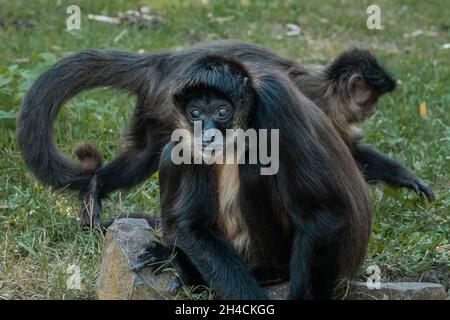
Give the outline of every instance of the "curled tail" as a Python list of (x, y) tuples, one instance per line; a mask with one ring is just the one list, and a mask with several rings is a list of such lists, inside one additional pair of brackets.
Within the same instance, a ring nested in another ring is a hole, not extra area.
[(53, 124), (62, 105), (70, 99), (83, 91), (98, 87), (108, 86), (137, 94), (143, 90), (150, 67), (155, 62), (152, 56), (144, 56), (116, 51), (85, 51), (70, 56), (61, 60), (40, 76), (32, 86), (26, 96), (17, 121), (17, 140), (25, 162), (37, 178), (44, 184), (58, 188), (67, 187), (76, 190), (85, 190), (95, 169), (101, 165), (101, 155), (95, 148), (86, 145), (75, 152), (80, 160), (81, 164), (73, 161), (62, 154), (57, 148), (52, 135)]

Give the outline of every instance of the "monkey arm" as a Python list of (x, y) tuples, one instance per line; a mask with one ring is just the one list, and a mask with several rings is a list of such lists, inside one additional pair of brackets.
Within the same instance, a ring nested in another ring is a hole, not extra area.
[(183, 227), (178, 229), (175, 235), (171, 235), (175, 240), (180, 249), (189, 259), (199, 272), (203, 280), (208, 284), (224, 299), (268, 299), (266, 293), (252, 276), (247, 267), (228, 242), (219, 235), (214, 233), (209, 230), (199, 227), (192, 228), (188, 227)]
[(352, 153), (358, 165), (362, 171), (366, 179), (369, 183), (381, 181), (395, 188), (405, 187), (414, 191), (422, 198), (424, 195), (431, 203), (435, 198), (432, 189), (425, 183), (408, 169), (404, 166), (370, 146), (365, 144), (355, 144), (352, 149)]
[(164, 149), (161, 157), (160, 170), (161, 213), (166, 241), (170, 246), (174, 245), (182, 251), (200, 274), (203, 281), (209, 285), (224, 299), (268, 299), (266, 293), (251, 274), (248, 268), (228, 241), (216, 230), (214, 213), (218, 207), (217, 198), (214, 193), (216, 189), (214, 185), (214, 175), (213, 166), (181, 165), (174, 165), (171, 160), (172, 143)]

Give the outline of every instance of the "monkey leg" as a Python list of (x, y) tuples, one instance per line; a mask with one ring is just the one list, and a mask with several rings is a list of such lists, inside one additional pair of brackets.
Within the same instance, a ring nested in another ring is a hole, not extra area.
[(311, 221), (304, 222), (301, 226), (296, 226), (296, 230), (293, 239), (292, 253), (290, 267), (290, 278), (291, 286), (288, 299), (305, 300), (317, 299), (320, 300), (328, 300), (333, 298), (334, 290), (338, 283), (341, 267), (339, 262), (342, 243), (339, 238), (347, 231), (342, 229), (343, 225), (340, 219), (328, 213), (318, 212), (312, 214), (316, 217)]
[(414, 191), (422, 200), (425, 196), (429, 202), (434, 201), (435, 197), (433, 191), (429, 185), (422, 181), (408, 169), (399, 163), (395, 161), (368, 145), (358, 144), (352, 150), (353, 155), (358, 165), (362, 171), (366, 179), (369, 183), (381, 181), (395, 188), (405, 187)]
[(299, 231), (294, 235), (290, 269), (291, 269), (290, 283), (290, 290), (288, 295), (288, 299), (299, 300), (309, 300), (313, 299), (313, 294), (311, 284), (311, 272), (312, 250), (312, 242), (305, 233)]
[(97, 188), (97, 177), (94, 175), (90, 183), (88, 191), (83, 195), (81, 212), (80, 216), (81, 224), (84, 227), (91, 228), (96, 227), (100, 227), (100, 218), (101, 214), (102, 206), (98, 193)]

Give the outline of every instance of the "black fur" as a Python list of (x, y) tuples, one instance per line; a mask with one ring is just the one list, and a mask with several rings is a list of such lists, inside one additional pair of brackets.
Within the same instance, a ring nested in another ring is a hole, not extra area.
[(396, 86), (396, 80), (393, 75), (389, 73), (386, 69), (382, 67), (373, 55), (368, 50), (354, 49), (345, 52), (335, 59), (327, 69), (329, 79), (338, 80), (347, 79), (352, 75), (356, 73), (360, 73), (370, 87), (375, 90), (378, 94), (382, 94), (393, 91)]
[(421, 198), (425, 197), (430, 201), (434, 201), (435, 197), (430, 187), (424, 182), (423, 182), (409, 170), (400, 164), (368, 145), (362, 144), (355, 144), (353, 147), (352, 154), (360, 167), (367, 181), (371, 183), (383, 181), (393, 188), (405, 187), (411, 189), (418, 194)]

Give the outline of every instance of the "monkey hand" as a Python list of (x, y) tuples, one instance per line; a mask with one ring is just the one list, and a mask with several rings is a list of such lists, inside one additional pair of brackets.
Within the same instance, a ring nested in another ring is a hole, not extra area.
[(83, 196), (81, 212), (81, 222), (82, 226), (90, 228), (100, 227), (101, 223), (100, 219), (102, 207), (100, 199), (98, 192), (98, 187), (97, 178), (95, 174), (91, 180), (90, 184), (87, 191)]
[(149, 266), (153, 268), (153, 273), (158, 274), (165, 268), (170, 266), (171, 261), (174, 257), (173, 252), (170, 248), (157, 241), (152, 241), (144, 247), (143, 247), (138, 255), (136, 264), (131, 266), (131, 270), (136, 272), (141, 270), (145, 267)]
[[(157, 241), (152, 241), (142, 249), (138, 255), (136, 264), (132, 265), (130, 269), (135, 272), (138, 272), (144, 268), (148, 266), (152, 269), (152, 272), (156, 275), (160, 274), (164, 270), (168, 268), (174, 267), (172, 263), (173, 260), (176, 259), (175, 253), (173, 250)], [(181, 286), (182, 282), (180, 278), (176, 277), (177, 278), (173, 279), (169, 285), (169, 293), (173, 295), (177, 293)]]
[(414, 191), (420, 198), (422, 201), (425, 197), (429, 202), (431, 202), (435, 200), (435, 196), (430, 186), (426, 183), (422, 181), (417, 177), (414, 176), (407, 179), (401, 183), (403, 187), (405, 187), (410, 189)]

